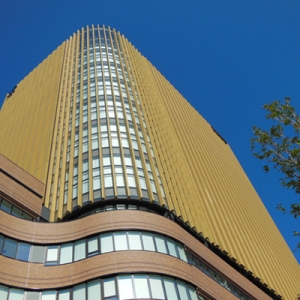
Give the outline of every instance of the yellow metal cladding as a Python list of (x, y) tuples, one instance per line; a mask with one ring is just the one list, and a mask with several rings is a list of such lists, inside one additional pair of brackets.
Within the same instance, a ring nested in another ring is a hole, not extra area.
[(5, 156), (44, 183), (46, 182), (53, 131), (54, 120), (56, 115), (56, 108), (61, 79), (61, 73), (64, 57), (65, 42), (60, 46), (18, 84), (14, 92), (5, 101), (2, 107), (0, 117), (0, 153)]
[(159, 167), (167, 194), (167, 200), (169, 207), (174, 209), (175, 213), (193, 226), (213, 243), (218, 245), (247, 269), (287, 299), (294, 299), (300, 290), (300, 270), (297, 262), (234, 155), (229, 146), (182, 96), (174, 88), (123, 36), (122, 43), (139, 91), (142, 107), (153, 144)]
[(160, 173), (158, 169), (147, 127), (144, 119), (129, 62), (125, 60), (115, 31), (105, 27), (91, 26), (80, 30), (66, 41), (64, 65), (63, 67), (54, 129), (45, 200), (45, 206), (51, 210), (51, 222), (60, 219), (85, 205), (104, 200), (136, 199), (166, 206), (166, 200)]

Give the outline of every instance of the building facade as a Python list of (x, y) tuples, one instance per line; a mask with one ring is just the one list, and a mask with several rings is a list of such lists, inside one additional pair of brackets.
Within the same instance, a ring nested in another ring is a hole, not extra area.
[(0, 271), (0, 299), (54, 299), (131, 299), (135, 298), (170, 299), (280, 299), (279, 293), (285, 299), (294, 299), (299, 291), (300, 274), (299, 266), (225, 140), (221, 137), (151, 64), (119, 33), (107, 27), (89, 26), (77, 32), (60, 46), (27, 76), (7, 96), (0, 113), (0, 169), (2, 178), (0, 212), (0, 259), (3, 267)]

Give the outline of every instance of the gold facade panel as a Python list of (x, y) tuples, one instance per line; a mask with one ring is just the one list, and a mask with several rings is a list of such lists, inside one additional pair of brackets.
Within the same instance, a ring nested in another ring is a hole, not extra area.
[(150, 131), (151, 138), (154, 142), (156, 155), (159, 159), (159, 167), (169, 192), (167, 200), (170, 207), (174, 207), (176, 214), (191, 224), (195, 224), (198, 232), (202, 232), (210, 241), (218, 245), (241, 264), (245, 265), (247, 270), (251, 270), (254, 274), (288, 299), (296, 295), (300, 280), (299, 271), (299, 266), (258, 196), (228, 145), (216, 134), (212, 128), (186, 100), (170, 85), (162, 75), (123, 38), (123, 43), (126, 50), (128, 60), (130, 60), (141, 97), (141, 102)]
[(1, 110), (0, 125), (0, 153), (5, 156), (44, 183), (46, 182), (53, 131), (57, 100), (61, 77), (61, 71), (63, 62), (65, 42), (47, 58), (17, 85), (14, 93), (6, 99)]

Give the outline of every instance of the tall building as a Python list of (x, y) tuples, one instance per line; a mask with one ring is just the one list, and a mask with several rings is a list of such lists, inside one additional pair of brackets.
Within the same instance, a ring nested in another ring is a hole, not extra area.
[(227, 143), (150, 63), (119, 33), (107, 27), (91, 26), (80, 30), (62, 44), (15, 87), (6, 97), (0, 117), (0, 299), (50, 300), (147, 299), (281, 299), (294, 299), (299, 291), (300, 273), (298, 264)]

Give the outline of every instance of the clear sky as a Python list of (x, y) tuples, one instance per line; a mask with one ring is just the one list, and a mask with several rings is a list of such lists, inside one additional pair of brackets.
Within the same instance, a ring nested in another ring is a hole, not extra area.
[[(49, 1), (33, 0), (2, 0), (0, 6), (0, 106), (6, 94), (23, 78), (76, 30), (87, 25), (96, 24), (108, 25), (124, 34), (128, 39), (179, 91), (199, 112), (228, 142), (287, 242), (293, 251), (298, 241), (293, 235), (293, 230), (300, 230), (300, 222), (295, 220), (289, 215), (285, 215), (275, 209), (278, 203), (292, 203), (299, 200), (293, 193), (282, 188), (275, 171), (265, 175), (262, 169), (264, 164), (253, 157), (250, 150), (251, 129), (253, 125), (266, 127), (265, 114), (261, 107), (266, 103), (288, 96), (292, 98), (292, 103), (300, 114), (300, 1), (290, 0), (219, 1), (139, 0), (117, 0), (113, 1), (89, 0), (53, 0)], [(300, 251), (294, 254), (300, 263)]]

